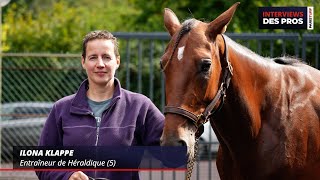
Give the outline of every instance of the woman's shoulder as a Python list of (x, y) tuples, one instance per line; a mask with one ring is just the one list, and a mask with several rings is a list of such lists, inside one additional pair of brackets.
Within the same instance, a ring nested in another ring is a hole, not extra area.
[(122, 88), (121, 91), (122, 89), (122, 97), (123, 95), (125, 99), (128, 100), (138, 101), (143, 102), (150, 103), (151, 101), (148, 97), (143, 94), (135, 92), (130, 91)]
[(73, 95), (66, 96), (60, 99), (55, 102), (55, 106), (67, 106), (71, 105), (71, 103), (73, 100), (75, 96), (75, 94), (71, 94)]

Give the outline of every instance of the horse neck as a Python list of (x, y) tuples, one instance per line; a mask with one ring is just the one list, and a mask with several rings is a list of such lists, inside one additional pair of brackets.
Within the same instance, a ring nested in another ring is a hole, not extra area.
[[(213, 122), (215, 131), (220, 138), (220, 142), (229, 148), (228, 149), (234, 153), (243, 153), (243, 151), (248, 151), (245, 153), (250, 153), (250, 143), (253, 143), (259, 132), (261, 125), (261, 121), (260, 112), (266, 97), (265, 97), (267, 88), (266, 87), (273, 73), (270, 69), (272, 65), (266, 60), (229, 39), (227, 41), (229, 59), (233, 68), (233, 74), (230, 85), (227, 91), (225, 103), (221, 111)], [(244, 146), (243, 142), (248, 143)], [(243, 156), (234, 156), (240, 158)], [(240, 151), (242, 152), (235, 152)]]

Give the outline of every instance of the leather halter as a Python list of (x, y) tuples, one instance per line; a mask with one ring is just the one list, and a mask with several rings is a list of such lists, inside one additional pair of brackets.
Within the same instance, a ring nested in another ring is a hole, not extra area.
[[(215, 96), (211, 102), (201, 114), (195, 114), (181, 107), (169, 106), (165, 106), (164, 110), (164, 114), (168, 114), (168, 113), (181, 115), (192, 121), (192, 123), (196, 126), (197, 130), (196, 134), (196, 138), (199, 138), (203, 132), (203, 124), (204, 124), (210, 120), (208, 119), (221, 109), (224, 103), (226, 95), (226, 91), (229, 86), (231, 78), (233, 74), (233, 69), (230, 62), (228, 58), (228, 51), (224, 35), (221, 34), (224, 42), (225, 50), (224, 56), (223, 60), (226, 62), (227, 66), (225, 69), (220, 87)], [(220, 101), (218, 100), (222, 100), (217, 108), (215, 108), (217, 103)]]

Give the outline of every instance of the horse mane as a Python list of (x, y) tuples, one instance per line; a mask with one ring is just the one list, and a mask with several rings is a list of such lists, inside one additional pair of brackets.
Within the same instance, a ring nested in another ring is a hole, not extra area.
[(196, 21), (194, 20), (196, 19), (191, 18), (193, 19), (188, 19), (183, 22), (182, 25), (182, 26), (177, 37), (176, 44), (177, 45), (183, 36), (184, 35), (190, 31), (194, 26)]
[[(174, 50), (177, 48), (178, 44), (182, 37), (192, 29), (195, 25), (196, 20), (193, 18), (189, 18), (191, 19), (186, 19), (182, 24), (182, 26), (176, 39)], [(306, 64), (305, 63), (305, 62), (295, 57), (287, 56), (283, 56), (281, 57), (271, 58), (272, 61), (278, 64), (285, 65)], [(234, 41), (229, 38), (231, 41), (243, 49), (243, 50), (252, 55), (255, 55), (261, 58), (266, 59), (270, 59), (268, 58), (263, 57), (244, 46)]]
[[(230, 38), (228, 37), (229, 40), (228, 43), (232, 43), (234, 48), (238, 49), (239, 52), (244, 52), (245, 54), (246, 55), (251, 57), (254, 59), (262, 59), (266, 61), (267, 62), (271, 62), (283, 65), (291, 65), (306, 64), (306, 62), (305, 62), (300, 59), (296, 57), (288, 56), (276, 57), (274, 58), (264, 57), (256, 53), (250, 49), (236, 42)], [(261, 60), (260, 62), (262, 62)]]
[(282, 56), (284, 57), (277, 57), (272, 59), (274, 62), (279, 64), (286, 65), (302, 64), (304, 64), (304, 62), (297, 58), (286, 56)]
[(195, 19), (188, 19), (184, 21), (176, 39), (175, 44), (174, 42), (173, 52), (170, 57), (169, 60), (163, 68), (162, 72), (163, 71), (164, 71), (171, 60), (173, 55), (175, 52), (181, 39), (186, 33), (190, 32), (190, 30), (194, 27), (195, 23)]

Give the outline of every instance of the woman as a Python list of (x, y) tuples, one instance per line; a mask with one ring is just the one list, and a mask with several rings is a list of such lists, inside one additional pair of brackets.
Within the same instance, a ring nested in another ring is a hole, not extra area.
[[(163, 129), (164, 117), (154, 104), (148, 98), (143, 95), (126, 90), (121, 88), (119, 80), (114, 75), (120, 64), (120, 57), (117, 40), (109, 31), (94, 31), (87, 34), (83, 40), (82, 61), (82, 66), (86, 71), (88, 77), (80, 86), (76, 94), (62, 98), (55, 103), (44, 126), (39, 142), (39, 146), (137, 146), (148, 146), (159, 145), (160, 137)], [(63, 179), (76, 180), (94, 178), (104, 178), (120, 180), (125, 179), (139, 179), (138, 172), (87, 172), (77, 171), (75, 172), (48, 171), (44, 172), (36, 172), (39, 179)]]

